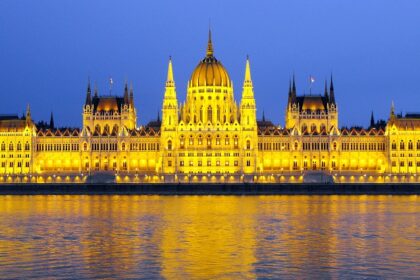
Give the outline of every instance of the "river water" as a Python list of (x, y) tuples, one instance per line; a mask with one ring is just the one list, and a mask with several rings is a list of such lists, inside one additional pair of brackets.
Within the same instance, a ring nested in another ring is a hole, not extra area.
[(50, 279), (123, 278), (148, 279), (158, 278), (177, 279), (262, 279), (389, 278), (420, 278), (420, 200), (418, 196), (126, 196), (116, 195), (90, 196), (52, 195), (48, 196), (0, 196), (0, 278)]

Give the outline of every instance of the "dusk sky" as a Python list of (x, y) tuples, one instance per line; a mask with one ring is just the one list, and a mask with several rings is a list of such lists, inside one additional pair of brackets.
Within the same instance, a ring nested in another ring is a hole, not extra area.
[(161, 109), (169, 54), (173, 57), (174, 73), (179, 101), (185, 100), (187, 82), (194, 68), (205, 55), (209, 22), (211, 22), (215, 55), (227, 69), (234, 84), (236, 100), (240, 102), (246, 57), (249, 53), (259, 119), (263, 113), (275, 123), (283, 125), (289, 78), (295, 72), (298, 94), (309, 93), (309, 74), (316, 78), (312, 93), (323, 93), (324, 80), (333, 72), (340, 126), (368, 125), (372, 109), (376, 118), (388, 118), (392, 99), (398, 112), (420, 112), (420, 1), (351, 0), (285, 1), (196, 1), (92, 1), (86, 0), (36, 1), (2, 0), (0, 4), (0, 114), (22, 113), (30, 103), (34, 120), (48, 120), (53, 110), (57, 126), (81, 126), (81, 117), (88, 77), (99, 86), (99, 94), (109, 94), (109, 76), (114, 80), (113, 94), (122, 94), (125, 80), (133, 83), (139, 124), (145, 124), (156, 116)]

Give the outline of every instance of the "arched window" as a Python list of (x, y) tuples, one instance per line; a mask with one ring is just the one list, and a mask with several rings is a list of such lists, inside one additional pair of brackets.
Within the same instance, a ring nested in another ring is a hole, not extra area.
[(419, 150), (420, 150), (420, 140), (418, 140), (416, 145), (416, 149)]
[(225, 141), (225, 145), (229, 145), (229, 137), (226, 135)]
[(30, 149), (30, 145), (28, 141), (25, 143), (25, 151), (29, 151)]
[(294, 149), (297, 150), (298, 150), (298, 142), (296, 141), (294, 145)]
[(405, 149), (405, 145), (403, 140), (401, 140), (400, 145), (400, 150), (404, 150)]
[(251, 149), (251, 145), (250, 140), (247, 140), (246, 143), (246, 149), (249, 150)]
[(199, 135), (198, 140), (198, 145), (202, 145), (202, 137), (203, 136)]
[(107, 123), (104, 127), (104, 133), (109, 133), (110, 131), (109, 125)]
[(208, 107), (207, 116), (207, 121), (209, 122), (213, 122), (212, 119), (212, 107), (210, 106)]
[(117, 134), (119, 129), (118, 125), (116, 123), (113, 127), (113, 133)]
[(207, 148), (210, 149), (211, 147), (211, 139), (210, 134), (207, 138)]
[(238, 148), (238, 138), (236, 134), (234, 137), (234, 148)]
[(96, 125), (95, 127), (95, 131), (99, 133), (101, 132), (101, 129), (99, 125)]
[(413, 144), (411, 140), (409, 140), (408, 144), (408, 148), (409, 150), (413, 150)]
[(313, 124), (311, 126), (311, 132), (315, 132), (316, 130), (316, 126), (317, 125)]
[(220, 121), (221, 119), (221, 117), (220, 106), (217, 106), (217, 121)]
[(170, 140), (168, 140), (167, 145), (168, 146), (168, 150), (172, 150), (172, 141)]
[(391, 149), (394, 150), (396, 150), (396, 143), (394, 140), (391, 145)]
[(88, 148), (87, 143), (84, 143), (83, 146), (83, 150), (86, 151), (87, 151), (87, 146)]
[(13, 143), (11, 141), (9, 144), (9, 151), (13, 151), (14, 149)]
[(203, 116), (203, 106), (200, 107), (199, 117), (199, 121), (202, 122), (204, 121)]
[(337, 150), (337, 144), (335, 141), (333, 144), (333, 150)]
[(189, 140), (189, 144), (191, 147), (194, 143), (194, 140), (192, 135), (191, 134)]
[(22, 147), (21, 142), (18, 142), (17, 147), (17, 151), (21, 151), (22, 149)]
[(3, 142), (2, 141), (1, 147), (1, 151), (5, 151), (6, 149), (5, 143)]
[(321, 124), (320, 129), (320, 131), (322, 131), (326, 130), (326, 128), (325, 124)]
[(180, 148), (183, 149), (184, 149), (185, 145), (185, 140), (183, 135), (181, 135), (180, 140)]
[(304, 132), (307, 130), (307, 125), (305, 124), (303, 124), (301, 128), (301, 131)]
[(121, 147), (122, 151), (125, 151), (126, 146), (125, 143), (122, 143)]

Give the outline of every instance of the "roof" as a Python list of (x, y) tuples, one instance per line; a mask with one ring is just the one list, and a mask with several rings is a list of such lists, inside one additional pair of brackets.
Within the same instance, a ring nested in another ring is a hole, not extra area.
[(304, 95), (306, 96), (302, 96), (296, 97), (297, 103), (299, 104), (299, 108), (304, 111), (307, 110), (313, 111), (322, 110), (326, 110), (328, 101), (327, 97), (319, 95)]
[(12, 118), (10, 119), (0, 119), (0, 132), (20, 132), (24, 130), (26, 126), (26, 119)]
[(99, 112), (119, 112), (119, 114), (121, 110), (121, 106), (124, 104), (124, 99), (123, 97), (111, 96), (94, 96), (92, 99), (92, 103), (94, 107), (93, 111), (94, 113)]

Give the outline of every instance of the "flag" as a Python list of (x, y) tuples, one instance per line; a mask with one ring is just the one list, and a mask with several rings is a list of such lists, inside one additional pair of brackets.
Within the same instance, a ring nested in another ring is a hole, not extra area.
[(311, 74), (309, 77), (310, 84), (314, 83), (315, 81), (315, 76), (314, 78)]
[(109, 80), (111, 86), (112, 84), (113, 86), (113, 80), (111, 76)]

